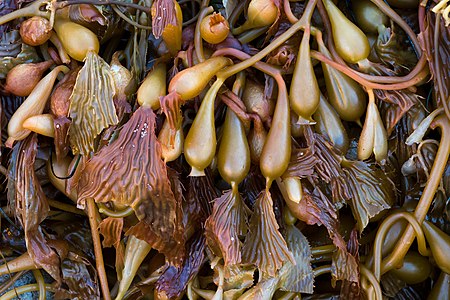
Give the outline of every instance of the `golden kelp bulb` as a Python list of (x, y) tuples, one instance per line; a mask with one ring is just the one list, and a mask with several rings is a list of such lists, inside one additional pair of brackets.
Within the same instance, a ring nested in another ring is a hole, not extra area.
[[(346, 121), (352, 121), (359, 122), (361, 117), (366, 110), (366, 96), (360, 85), (352, 79), (346, 75), (326, 64), (322, 62), (322, 69), (323, 69), (326, 88), (328, 95), (328, 99), (330, 103), (342, 119)], [(327, 48), (322, 44), (319, 44), (319, 50), (330, 59), (331, 55)]]
[(76, 23), (60, 18), (56, 18), (54, 26), (56, 33), (68, 55), (76, 60), (80, 61), (84, 61), (89, 51), (94, 51), (92, 52), (98, 53), (99, 49), (99, 42), (97, 36), (91, 31), (85, 27)]
[(282, 180), (282, 182), (284, 185), (287, 195), (290, 201), (297, 203), (299, 203), (303, 197), (303, 193), (302, 186), (300, 178), (296, 177), (287, 177)]
[(261, 84), (253, 80), (250, 79), (246, 81), (245, 86), (243, 90), (242, 100), (246, 108), (248, 113), (256, 113), (260, 117), (263, 122), (267, 122), (271, 117), (274, 111), (275, 106), (274, 101), (265, 95), (264, 90), (264, 85)]
[(332, 29), (333, 40), (339, 55), (348, 63), (356, 63), (359, 61), (367, 58), (370, 52), (370, 48), (368, 40), (364, 33), (354, 24), (350, 21), (346, 17), (331, 0), (324, 0), (323, 3), (328, 14)]
[(160, 109), (160, 97), (166, 95), (166, 64), (162, 63), (159, 63), (149, 72), (142, 83), (139, 87), (137, 93), (137, 99), (138, 103), (142, 106), (148, 106), (155, 110)]
[(378, 33), (378, 26), (387, 26), (389, 23), (389, 19), (375, 4), (368, 0), (359, 0), (357, 1), (352, 1), (352, 6), (354, 13), (356, 21), (361, 29), (365, 32), (372, 33)]
[(291, 109), (299, 116), (299, 123), (309, 123), (313, 121), (311, 117), (316, 110), (319, 104), (320, 92), (312, 64), (310, 54), (310, 44), (309, 46), (310, 36), (309, 32), (305, 31), (300, 45), (295, 67), (291, 83), (289, 96)]
[(382, 121), (381, 117), (374, 99), (373, 92), (372, 90), (368, 90), (369, 94), (369, 103), (367, 109), (366, 117), (361, 135), (358, 143), (358, 147), (357, 151), (358, 155), (358, 159), (363, 160), (368, 159), (373, 152), (377, 161), (380, 162), (387, 157), (388, 147), (387, 134)]
[(128, 290), (136, 274), (138, 269), (152, 248), (150, 244), (143, 240), (139, 239), (132, 235), (130, 235), (128, 239), (127, 244), (125, 249), (124, 260), (124, 267), (122, 271), (122, 275), (119, 286), (118, 294), (115, 299), (119, 300), (123, 299), (124, 295)]
[(449, 258), (450, 248), (450, 236), (448, 235), (430, 222), (425, 220), (422, 225), (423, 230), (428, 243), (432, 254), (435, 261), (438, 267), (443, 271), (450, 274), (450, 262)]
[(21, 140), (27, 137), (31, 132), (30, 130), (23, 128), (23, 124), (27, 118), (37, 115), (42, 114), (53, 87), (55, 81), (59, 72), (67, 72), (70, 70), (65, 66), (59, 66), (54, 69), (42, 79), (39, 82), (27, 98), (15, 112), (9, 121), (7, 130), (8, 132), (8, 138), (6, 142), (7, 147), (11, 147), (14, 141)]
[[(76, 204), (78, 199), (76, 189), (72, 189), (69, 195), (66, 191), (67, 179), (62, 179), (69, 176), (70, 174), (72, 159), (67, 156), (59, 160), (53, 159), (52, 160), (48, 159), (47, 162), (47, 171), (48, 177), (52, 185), (58, 189), (58, 190), (64, 194)], [(57, 154), (53, 153), (53, 158)]]
[(54, 120), (52, 115), (50, 114), (43, 114), (39, 115), (33, 116), (25, 120), (23, 124), (23, 128), (37, 133), (41, 135), (47, 136), (53, 138), (55, 135), (54, 124)]
[(161, 151), (162, 157), (165, 162), (175, 161), (181, 154), (183, 149), (184, 141), (184, 135), (182, 127), (176, 130), (175, 134), (172, 136), (170, 127), (169, 123), (166, 118), (163, 124), (161, 131), (159, 132), (158, 139), (161, 144)]
[(207, 42), (211, 44), (216, 44), (220, 43), (226, 39), (228, 35), (230, 30), (228, 22), (220, 13), (214, 13), (207, 16), (201, 21), (200, 30), (201, 37)]
[(320, 103), (316, 112), (314, 115), (314, 118), (316, 122), (315, 128), (317, 132), (327, 137), (332, 142), (335, 147), (341, 151), (341, 153), (345, 154), (349, 146), (349, 141), (347, 133), (343, 125), (339, 116), (333, 108), (328, 102), (322, 94), (320, 96)]
[(216, 73), (228, 65), (232, 64), (231, 59), (219, 56), (211, 58), (195, 66), (185, 69), (174, 76), (170, 82), (168, 90), (170, 92), (175, 92), (179, 94), (182, 100), (189, 100), (199, 95)]
[(278, 19), (280, 13), (279, 9), (273, 0), (251, 0), (248, 7), (247, 12), (247, 18), (243, 25), (239, 27), (232, 30), (232, 33), (235, 35), (241, 34), (243, 32), (250, 29), (255, 28), (270, 26)]
[(410, 285), (417, 284), (426, 280), (430, 275), (432, 268), (428, 258), (420, 255), (419, 253), (412, 251), (406, 254), (404, 258), (402, 267), (393, 269), (389, 272), (394, 275), (398, 278)]
[(291, 152), (290, 112), (287, 92), (285, 86), (279, 86), (278, 97), (271, 126), (262, 151), (260, 161), (260, 168), (263, 175), (267, 180), (270, 186), (271, 181), (281, 176), (287, 168), (290, 160)]
[(267, 133), (261, 121), (259, 119), (258, 121), (254, 123), (254, 127), (251, 128), (249, 133), (247, 137), (250, 150), (251, 161), (256, 164), (259, 164), (261, 156), (262, 150), (266, 141), (267, 137)]
[(215, 155), (216, 149), (216, 137), (214, 119), (214, 103), (216, 95), (223, 82), (219, 80), (217, 80), (208, 91), (201, 104), (196, 116), (186, 137), (184, 145), (184, 154), (187, 161), (192, 168), (190, 176), (204, 176), (204, 169), (210, 165)]
[(246, 176), (250, 168), (250, 152), (243, 124), (232, 110), (228, 107), (227, 111), (220, 145), (218, 153), (218, 169), (221, 176), (224, 180), (231, 184), (233, 182), (238, 185)]

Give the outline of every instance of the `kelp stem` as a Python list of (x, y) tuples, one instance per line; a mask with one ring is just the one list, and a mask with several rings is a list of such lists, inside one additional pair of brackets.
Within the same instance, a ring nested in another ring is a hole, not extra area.
[(107, 300), (111, 300), (104, 263), (101, 243), (98, 228), (98, 218), (99, 218), (96, 204), (92, 198), (88, 198), (86, 201), (86, 207), (87, 213), (89, 220), (93, 242), (95, 258), (96, 258), (96, 267), (98, 274), (103, 295), (103, 299)]
[(298, 20), (298, 19), (292, 12), (290, 5), (290, 1), (288, 0), (283, 0), (283, 6), (285, 14), (289, 22), (293, 24), (297, 22)]
[(0, 25), (2, 25), (15, 19), (22, 17), (27, 17), (38, 16), (43, 17), (48, 19), (50, 17), (50, 13), (45, 11), (40, 11), (40, 7), (46, 4), (46, 0), (38, 0), (32, 4), (23, 8), (14, 11), (1, 17), (0, 18)]
[[(383, 299), (382, 292), (379, 282), (374, 275), (369, 269), (364, 266), (365, 265), (360, 264), (360, 269), (361, 275), (364, 275), (371, 285), (375, 291), (375, 295), (377, 300), (381, 300)], [(368, 287), (366, 291), (372, 291)], [(371, 299), (369, 295), (368, 294), (369, 299)]]
[(428, 74), (427, 70), (423, 70), (415, 76), (409, 80), (402, 82), (391, 84), (382, 84), (374, 82), (369, 81), (365, 79), (359, 75), (352, 69), (345, 65), (342, 65), (332, 60), (321, 53), (313, 50), (311, 53), (311, 57), (316, 59), (327, 64), (351, 78), (367, 88), (375, 89), (388, 90), (398, 90), (405, 89), (418, 83), (424, 79)]
[(323, 245), (325, 246), (320, 246), (311, 248), (311, 252), (312, 256), (320, 256), (325, 254), (334, 253), (332, 252), (336, 251), (336, 246), (332, 245)]
[(40, 270), (34, 270), (32, 271), (39, 289), (39, 300), (46, 300), (46, 293), (45, 282), (42, 274)]
[[(28, 284), (30, 285), (26, 285), (18, 287), (9, 291), (1, 296), (0, 300), (10, 300), (16, 298), (18, 294), (19, 295), (30, 292), (38, 291), (40, 287), (39, 286), (38, 284)], [(56, 290), (49, 284), (45, 284), (45, 290), (48, 291), (55, 292)]]
[(4, 284), (0, 289), (0, 294), (4, 294), (4, 292), (12, 286), (16, 281), (17, 280), (25, 273), (25, 271), (21, 271), (19, 272), (18, 272), (8, 280), (8, 282), (4, 283)]
[(21, 271), (37, 269), (37, 268), (27, 252), (25, 252), (25, 253), (18, 257), (0, 266), (0, 276), (11, 273), (13, 273)]
[(325, 265), (318, 267), (313, 270), (314, 277), (318, 277), (319, 276), (327, 273), (331, 273), (332, 267), (331, 265)]
[(48, 202), (51, 207), (59, 209), (59, 210), (71, 213), (78, 215), (85, 216), (85, 213), (81, 210), (72, 205), (60, 202), (56, 200), (50, 199), (48, 199)]
[(204, 62), (205, 60), (202, 38), (200, 32), (201, 23), (204, 18), (208, 15), (212, 13), (214, 10), (212, 6), (210, 6), (201, 9), (196, 26), (194, 35), (195, 53), (199, 62)]
[[(418, 204), (414, 212), (415, 217), (419, 223), (422, 223), (431, 205), (432, 201), (441, 181), (450, 153), (450, 120), (445, 116), (441, 115), (436, 119), (432, 125), (433, 128), (440, 127), (442, 132), (440, 143), (429, 178)], [(402, 260), (408, 251), (414, 239), (414, 231), (411, 224), (409, 224), (393, 251), (382, 263), (381, 270), (381, 275), (387, 272), (400, 264)]]
[(99, 213), (104, 214), (109, 217), (120, 218), (128, 217), (134, 213), (134, 211), (132, 207), (126, 207), (125, 209), (117, 211), (109, 209), (104, 203), (100, 203), (100, 201), (97, 205), (99, 209)]
[(300, 20), (291, 27), (262, 50), (250, 58), (237, 64), (231, 66), (217, 74), (225, 78), (227, 78), (245, 69), (250, 67), (262, 59), (271, 52), (277, 48), (287, 40), (299, 30), (304, 28), (309, 25), (311, 17), (318, 0), (310, 0), (308, 3)]

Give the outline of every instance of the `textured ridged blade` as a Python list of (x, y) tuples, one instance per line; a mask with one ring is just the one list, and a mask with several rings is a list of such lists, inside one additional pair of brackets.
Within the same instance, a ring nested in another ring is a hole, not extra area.
[(395, 195), (394, 193), (395, 187), (383, 171), (375, 166), (361, 161), (346, 161), (342, 164), (345, 166), (344, 170), (352, 195), (351, 201), (350, 203), (354, 218), (356, 219), (359, 231), (362, 232), (369, 222), (369, 219), (375, 216), (382, 211), (390, 208), (391, 204), (395, 202)]
[(245, 234), (247, 230), (245, 205), (244, 205), (239, 194), (230, 190), (218, 198), (214, 200), (213, 212), (207, 220), (205, 226), (205, 235), (207, 239), (208, 246), (212, 249), (217, 256), (221, 256), (224, 258), (225, 266), (239, 264), (241, 261), (241, 243), (238, 236)]
[(278, 230), (279, 227), (277, 223), (273, 209), (273, 202), (269, 191), (263, 191), (256, 201), (250, 222), (249, 229), (242, 252), (242, 258), (244, 263), (251, 263), (257, 266), (260, 271), (270, 276), (275, 276), (277, 271), (282, 267), (285, 262), (290, 261), (294, 264), (296, 263), (292, 254), (289, 250), (283, 237)]
[(301, 233), (299, 229), (294, 226), (288, 226), (286, 229), (286, 242), (294, 257), (296, 263), (295, 265), (289, 262), (284, 265), (282, 271), (279, 272), (283, 274), (280, 287), (281, 290), (299, 293), (307, 293), (312, 294), (314, 286), (313, 287), (314, 280), (313, 271), (311, 265), (311, 248), (305, 236)]
[(113, 101), (115, 90), (114, 80), (109, 65), (99, 56), (95, 52), (89, 51), (83, 67), (80, 71), (70, 100), (69, 114), (72, 120), (72, 123), (69, 130), (69, 138), (72, 150), (74, 154), (81, 154), (86, 156), (95, 151), (94, 143), (97, 136), (106, 128), (112, 125), (116, 125), (118, 121)]
[(122, 128), (116, 140), (109, 145), (102, 148), (93, 158), (88, 161), (78, 184), (78, 205), (83, 207), (86, 198), (92, 198), (97, 202), (109, 202), (132, 207), (140, 222), (127, 231), (127, 235), (131, 234), (147, 242), (155, 249), (165, 254), (168, 260), (178, 265), (183, 257), (184, 241), (184, 234), (182, 222), (181, 200), (182, 196), (181, 185), (175, 172), (167, 168), (161, 157), (161, 147), (155, 135), (156, 117), (151, 108), (140, 107)]

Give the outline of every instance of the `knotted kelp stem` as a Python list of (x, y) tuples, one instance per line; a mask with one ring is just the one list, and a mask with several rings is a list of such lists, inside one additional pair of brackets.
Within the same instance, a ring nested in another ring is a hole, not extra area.
[[(363, 275), (371, 285), (371, 287), (365, 287), (365, 290), (368, 291), (373, 287), (373, 288), (375, 292), (375, 296), (377, 300), (381, 300), (383, 299), (382, 292), (380, 285), (379, 280), (377, 280), (373, 273), (366, 267), (362, 264), (360, 264), (360, 269), (361, 275)], [(370, 297), (369, 295), (369, 299), (371, 299)]]
[[(432, 128), (440, 127), (441, 131), (441, 138), (439, 147), (430, 174), (430, 176), (424, 189), (421, 197), (414, 212), (414, 216), (420, 225), (423, 222), (433, 200), (445, 170), (450, 153), (450, 121), (445, 115), (440, 115), (432, 124)], [(408, 251), (415, 237), (413, 226), (409, 224), (404, 233), (397, 243), (394, 249), (386, 259), (382, 261), (380, 275), (382, 275), (399, 265)]]
[(413, 215), (407, 212), (398, 212), (387, 217), (383, 222), (379, 228), (375, 239), (373, 252), (374, 254), (374, 266), (373, 264), (374, 275), (377, 280), (380, 280), (381, 275), (380, 274), (382, 249), (382, 245), (387, 233), (389, 229), (397, 220), (401, 219), (405, 219), (413, 228), (417, 237), (418, 249), (420, 254), (424, 256), (428, 256), (429, 252), (426, 247), (426, 243), (423, 231), (420, 224)]

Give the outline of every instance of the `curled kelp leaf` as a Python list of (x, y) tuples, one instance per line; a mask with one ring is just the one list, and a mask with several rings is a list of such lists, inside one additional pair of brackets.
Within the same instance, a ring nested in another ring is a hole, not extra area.
[(110, 247), (114, 246), (116, 250), (116, 254), (115, 267), (118, 274), (121, 274), (124, 267), (125, 249), (124, 245), (121, 242), (120, 243), (123, 229), (123, 218), (108, 217), (103, 220), (99, 225), (99, 231), (104, 238), (102, 242), (103, 247)]
[(185, 290), (188, 284), (198, 273), (204, 261), (205, 253), (205, 237), (200, 234), (196, 234), (186, 243), (186, 253), (188, 254), (185, 259), (181, 268), (177, 268), (172, 266), (168, 266), (161, 275), (155, 285), (157, 294), (159, 299), (179, 299)]
[(294, 226), (288, 226), (286, 229), (286, 241), (289, 248), (292, 252), (295, 260), (295, 264), (289, 261), (285, 263), (281, 269), (278, 272), (276, 277), (265, 277), (238, 299), (245, 300), (255, 299), (266, 300), (273, 299), (274, 292), (278, 289), (295, 293), (313, 293), (313, 271), (310, 263), (311, 257), (311, 250), (307, 240), (300, 231)]
[(121, 54), (120, 52), (115, 52), (112, 58), (111, 63), (111, 74), (113, 75), (115, 86), (115, 90), (114, 101), (117, 114), (119, 120), (121, 120), (124, 114), (131, 112), (131, 105), (127, 101), (128, 97), (136, 91), (136, 85), (131, 72), (121, 64), (119, 58)]
[(276, 272), (282, 267), (285, 262), (290, 261), (295, 264), (294, 258), (290, 250), (289, 250), (283, 237), (278, 230), (279, 226), (276, 221), (275, 215), (273, 209), (273, 203), (269, 190), (264, 190), (259, 196), (255, 203), (253, 213), (250, 221), (249, 228), (242, 251), (242, 260), (247, 263), (251, 263), (257, 266), (260, 271), (270, 276), (275, 276)]
[(359, 268), (358, 263), (354, 256), (347, 252), (345, 248), (339, 248), (333, 253), (331, 269), (332, 279), (332, 285), (335, 285), (336, 281), (341, 280), (347, 281), (351, 283), (359, 283)]
[[(360, 285), (359, 281), (354, 282), (344, 279), (342, 283), (341, 288), (340, 295), (341, 299), (345, 299), (354, 300), (361, 299)], [(347, 244), (347, 250), (350, 255), (355, 258), (357, 269), (358, 275), (358, 279), (360, 278), (359, 273), (359, 247), (358, 234), (356, 229), (352, 229), (349, 240)], [(343, 277), (348, 277), (347, 275)]]
[(119, 122), (116, 112), (113, 101), (115, 93), (115, 88), (114, 79), (109, 66), (104, 60), (93, 51), (89, 51), (85, 60), (85, 64), (78, 75), (73, 92), (70, 98), (70, 103), (69, 114), (72, 121), (69, 131), (69, 139), (73, 153), (77, 154), (79, 153), (86, 156), (95, 151), (95, 138), (106, 128)]
[(291, 155), (291, 160), (287, 169), (284, 175), (286, 177), (293, 177), (306, 178), (310, 176), (313, 176), (314, 172), (314, 167), (318, 162), (317, 158), (314, 155), (314, 153), (311, 148), (293, 148)]
[(182, 251), (176, 252), (179, 247), (183, 245), (184, 238), (182, 225), (181, 202), (181, 187), (175, 173), (169, 177), (167, 168), (161, 158), (161, 147), (155, 134), (156, 116), (151, 108), (140, 107), (123, 127), (117, 139), (109, 145), (104, 147), (92, 159), (88, 161), (78, 184), (79, 206), (84, 206), (85, 199), (92, 198), (97, 202), (112, 202), (119, 205), (130, 206), (134, 209), (136, 215), (141, 222), (126, 232), (146, 241), (154, 248), (167, 255), (168, 260), (176, 259), (170, 255), (174, 255), (178, 259), (182, 258)]
[(212, 213), (205, 222), (205, 233), (207, 240), (208, 246), (212, 248), (213, 252), (218, 256), (224, 258), (224, 265), (225, 267), (241, 263), (241, 243), (239, 237), (245, 235), (247, 230), (245, 207), (237, 190), (230, 190), (224, 194), (219, 198), (215, 199)]
[[(448, 58), (450, 55), (450, 47), (448, 46), (450, 41), (450, 27), (446, 27), (444, 24), (444, 19), (439, 15), (435, 14), (430, 10), (428, 10), (425, 15), (423, 29), (418, 37), (419, 41), (429, 63), (428, 64), (434, 82), (433, 87), (436, 97), (436, 102), (442, 105), (442, 101), (447, 101), (450, 94), (450, 71), (448, 67)], [(439, 18), (438, 22), (435, 18)], [(438, 34), (436, 35), (436, 30)]]
[(393, 184), (382, 170), (378, 168), (373, 164), (368, 163), (361, 161), (355, 161), (343, 160), (342, 163), (343, 169), (346, 175), (346, 180), (352, 195), (350, 205), (354, 216), (357, 222), (359, 231), (362, 232), (367, 225), (370, 219), (382, 211), (389, 208), (394, 203), (395, 197), (395, 188)]
[(15, 169), (10, 171), (10, 176), (8, 179), (14, 187), (13, 192), (8, 194), (9, 200), (12, 201), (11, 196), (14, 197), (15, 211), (16, 217), (22, 226), (25, 236), (27, 251), (36, 266), (44, 269), (59, 283), (61, 283), (60, 268), (60, 259), (57, 253), (51, 247), (40, 226), (40, 223), (45, 220), (49, 211), (49, 205), (34, 170), (34, 165), (37, 152), (37, 138), (35, 133), (17, 144), (14, 148), (12, 158), (16, 161), (11, 163)]
[(82, 25), (90, 30), (100, 37), (103, 37), (107, 29), (109, 21), (97, 7), (91, 4), (80, 4), (76, 5), (70, 5), (68, 14), (71, 21)]
[(99, 286), (97, 280), (97, 276), (95, 268), (86, 258), (78, 254), (72, 254), (62, 262), (61, 269), (64, 282), (68, 287), (68, 290), (59, 290), (55, 295), (56, 300), (59, 293), (65, 293), (66, 298), (77, 300), (88, 299), (100, 299)]
[(213, 200), (219, 197), (219, 192), (214, 185), (214, 183), (211, 170), (208, 167), (205, 171), (205, 176), (191, 176), (188, 178), (189, 182), (183, 210), (187, 219), (187, 224), (184, 224), (186, 228), (192, 225), (201, 227), (211, 213)]
[(391, 21), (391, 27), (379, 27), (379, 32), (377, 40), (373, 47), (379, 59), (387, 65), (393, 68), (396, 74), (401, 74), (410, 69), (417, 63), (417, 58), (408, 40), (408, 37)]
[(351, 193), (348, 187), (340, 164), (342, 157), (338, 150), (331, 145), (322, 135), (315, 133), (312, 136), (311, 149), (315, 158), (316, 158), (317, 162), (314, 166), (314, 170), (320, 180), (331, 186), (330, 187), (334, 205), (340, 205), (351, 197)]
[(407, 90), (374, 90), (375, 96), (379, 100), (380, 109), (384, 117), (386, 127), (387, 135), (390, 136), (395, 126), (400, 120), (412, 107), (420, 102), (420, 96), (411, 92)]

